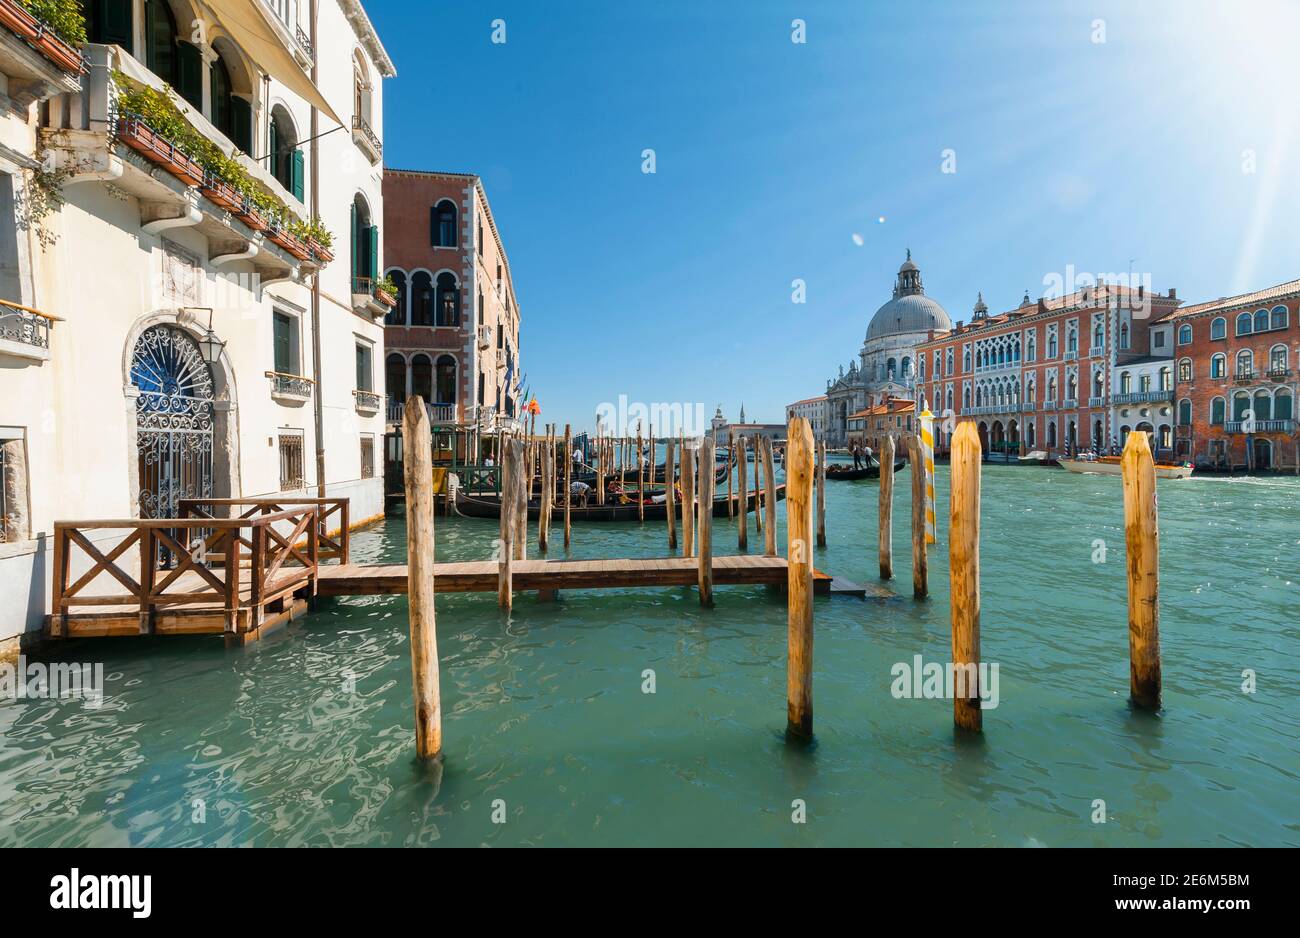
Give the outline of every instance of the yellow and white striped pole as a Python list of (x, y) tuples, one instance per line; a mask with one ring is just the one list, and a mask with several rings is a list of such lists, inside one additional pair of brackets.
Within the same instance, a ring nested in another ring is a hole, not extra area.
[(925, 474), (925, 537), (927, 545), (936, 543), (936, 521), (934, 480), (935, 476), (934, 459), (934, 415), (925, 406), (920, 417), (920, 433), (922, 457)]

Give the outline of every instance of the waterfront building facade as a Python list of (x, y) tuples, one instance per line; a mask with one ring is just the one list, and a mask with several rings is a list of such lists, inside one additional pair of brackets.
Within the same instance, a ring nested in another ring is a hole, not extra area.
[(808, 420), (815, 441), (822, 441), (826, 439), (828, 419), (828, 398), (826, 394), (796, 402), (786, 406), (786, 414), (787, 426), (789, 421), (797, 417)]
[(948, 331), (953, 323), (940, 303), (925, 295), (920, 269), (912, 259), (910, 250), (899, 270), (891, 299), (880, 307), (870, 321), (862, 347), (856, 359), (850, 361), (847, 373), (842, 367), (838, 376), (827, 381), (826, 398), (827, 425), (825, 437), (829, 446), (847, 445), (850, 415), (894, 398), (913, 398), (917, 385), (917, 346), (935, 334)]
[(521, 316), (506, 250), (481, 180), (477, 175), (388, 169), (383, 180), (388, 230), (385, 271), (396, 287), (396, 304), (386, 316), (385, 384), (390, 425), (400, 424), (402, 403), (410, 396), (421, 396), (429, 405), (434, 422), (475, 425), (489, 433), (522, 419), (520, 335)]
[(876, 453), (880, 452), (882, 442), (886, 436), (893, 436), (897, 453), (905, 456), (907, 449), (907, 440), (914, 433), (915, 403), (906, 399), (892, 398), (850, 415), (849, 420), (848, 446), (866, 446)]
[[(0, 426), (3, 430), (4, 543), (0, 547), (0, 647), (42, 628), (51, 590), (51, 534), (54, 521), (175, 516), (181, 498), (349, 497), (354, 524), (383, 514), (383, 492), (377, 464), (384, 426), (374, 367), (383, 360), (382, 217), (382, 81), (395, 70), (358, 0), (279, 4), (208, 0), (107, 0), (87, 6), (85, 61), (54, 75), (0, 27), (0, 66), (7, 83), (0, 157), (7, 214), (3, 222)], [(95, 549), (111, 556), (122, 534), (109, 531), (93, 538)], [(123, 570), (139, 570), (138, 549), (117, 558)]]
[[(1062, 298), (1031, 300), (1026, 293), (1018, 307), (991, 317), (981, 294), (969, 324), (960, 321), (949, 331), (937, 332), (918, 347), (918, 378), (926, 403), (936, 415), (977, 421), (984, 450), (1018, 453), (1039, 450), (1058, 456), (1086, 449), (1108, 451), (1121, 445), (1121, 431), (1125, 426), (1156, 431), (1161, 418), (1171, 421), (1171, 413), (1152, 412), (1171, 408), (1172, 399), (1144, 401), (1124, 397), (1112, 407), (1113, 385), (1126, 368), (1133, 374), (1161, 366), (1154, 362), (1152, 327), (1167, 318), (1179, 305), (1175, 290), (1163, 295), (1119, 285), (1105, 283), (1078, 290)], [(936, 422), (936, 452), (947, 452), (952, 434), (942, 418)]]
[(1171, 317), (1176, 398), (1176, 454), (1202, 468), (1300, 471), (1300, 438), (1297, 434), (1296, 401), (1300, 388), (1300, 279), (1264, 289), (1182, 308)]

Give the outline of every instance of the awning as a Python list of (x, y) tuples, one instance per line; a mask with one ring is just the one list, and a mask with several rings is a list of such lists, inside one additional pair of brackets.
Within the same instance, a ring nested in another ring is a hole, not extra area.
[(273, 14), (266, 6), (265, 0), (204, 0), (205, 4), (231, 36), (260, 68), (336, 123), (343, 123), (283, 43), (270, 19)]

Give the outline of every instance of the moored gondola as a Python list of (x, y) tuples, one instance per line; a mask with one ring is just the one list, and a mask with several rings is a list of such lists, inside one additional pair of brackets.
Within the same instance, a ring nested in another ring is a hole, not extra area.
[[(638, 521), (638, 507), (635, 500), (613, 504), (597, 505), (593, 501), (585, 507), (575, 503), (570, 510), (571, 522), (583, 522)], [(501, 502), (498, 495), (469, 495), (456, 490), (452, 502), (453, 511), (463, 516), (497, 519), (500, 515)], [(646, 521), (667, 521), (665, 501), (647, 501), (644, 507), (644, 517)], [(713, 516), (723, 518), (728, 516), (727, 498), (714, 499)], [(535, 521), (540, 515), (540, 500), (534, 499), (528, 503), (528, 518)], [(777, 501), (785, 500), (785, 484), (778, 484), (775, 490)], [(755, 511), (755, 493), (750, 493), (747, 503), (747, 511)], [(681, 506), (679, 501), (675, 506), (677, 517), (681, 517)], [(555, 511), (562, 514), (562, 507), (556, 507)]]
[[(848, 481), (866, 479), (877, 479), (880, 475), (880, 463), (872, 456), (869, 465), (856, 468), (845, 465), (827, 465), (826, 476), (827, 480)], [(900, 457), (895, 459), (894, 468), (895, 474), (906, 468), (909, 460)]]

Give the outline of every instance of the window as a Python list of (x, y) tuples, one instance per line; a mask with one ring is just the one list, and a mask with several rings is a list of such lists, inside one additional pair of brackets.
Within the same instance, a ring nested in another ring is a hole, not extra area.
[(1241, 336), (1250, 334), (1252, 327), (1252, 317), (1250, 313), (1242, 312), (1236, 319), (1236, 335)]
[(1057, 356), (1057, 336), (1055, 331), (1050, 331), (1048, 338), (1048, 344), (1047, 355), (1050, 360)]
[(1153, 348), (1165, 348), (1165, 334), (1164, 330), (1154, 331), (1152, 335), (1153, 339)]
[(356, 389), (363, 391), (373, 391), (373, 378), (372, 367), (373, 351), (370, 345), (362, 343), (356, 343)]
[(432, 326), (435, 322), (435, 307), (434, 286), (432, 277), (427, 271), (419, 271), (412, 274), (411, 285), (411, 326)]
[(276, 106), (272, 114), (269, 143), (270, 167), (273, 175), (281, 185), (300, 201), (304, 200), (304, 154), (298, 147), (297, 134), (292, 121), (286, 109), (281, 106)]
[(1191, 381), (1193, 376), (1193, 367), (1191, 359), (1181, 359), (1178, 365), (1178, 379), (1179, 383), (1187, 383)]
[(1276, 345), (1270, 350), (1269, 369), (1270, 376), (1277, 377), (1285, 376), (1287, 372), (1287, 348), (1283, 345)]
[(1210, 378), (1222, 379), (1226, 377), (1226, 355), (1222, 353), (1213, 354), (1211, 361), (1210, 374)]
[(1150, 392), (1152, 383), (1150, 374), (1144, 374), (1139, 377), (1139, 393), (1145, 393)]
[(1119, 394), (1128, 394), (1132, 393), (1132, 374), (1126, 371), (1121, 373), (1119, 384)]
[(1253, 332), (1263, 332), (1269, 330), (1269, 310), (1261, 309), (1254, 314), (1253, 327)]
[(1172, 370), (1169, 366), (1160, 367), (1159, 374), (1159, 385), (1158, 389), (1161, 391), (1170, 391), (1173, 387), (1173, 381)]
[(436, 367), (437, 404), (454, 404), (457, 398), (456, 385), (457, 362), (455, 358), (449, 355), (439, 356)]
[(420, 397), (429, 403), (433, 403), (433, 367), (430, 358), (424, 354), (416, 354), (411, 361), (411, 384), (412, 394)]
[(1104, 341), (1104, 325), (1099, 321), (1094, 325), (1093, 340), (1093, 346), (1096, 348), (1102, 348)]
[(1239, 378), (1248, 378), (1253, 376), (1253, 357), (1250, 350), (1243, 350), (1236, 356), (1236, 376)]
[(379, 228), (372, 224), (370, 209), (364, 197), (358, 193), (354, 198), (351, 209), (351, 271), (354, 284), (353, 293), (364, 294), (371, 293), (378, 275)]
[(477, 231), (478, 233), (477, 245), (480, 256), (484, 255), (485, 241), (484, 243), (483, 228), (480, 221)]
[(405, 326), (408, 322), (408, 302), (409, 296), (407, 276), (405, 272), (396, 269), (388, 271), (388, 275), (392, 280), (396, 288), (396, 304), (385, 316), (385, 325)]
[(1270, 327), (1273, 329), (1283, 329), (1287, 327), (1288, 321), (1288, 311), (1286, 306), (1276, 306), (1271, 312)]
[(281, 431), (279, 435), (280, 485), (282, 492), (304, 488), (304, 441), (301, 431)]
[(1246, 414), (1250, 409), (1250, 396), (1248, 392), (1242, 391), (1234, 395), (1233, 402), (1233, 421), (1241, 421), (1245, 419)]
[(375, 440), (373, 434), (363, 434), (360, 439), (360, 478), (367, 479), (374, 477), (374, 460)]
[(402, 404), (407, 398), (406, 360), (399, 354), (393, 353), (387, 356), (385, 364), (386, 369), (385, 384), (386, 393), (389, 399)]
[(1216, 340), (1225, 339), (1227, 331), (1226, 319), (1221, 317), (1213, 320), (1211, 326), (1211, 339)]
[(1190, 426), (1192, 422), (1192, 402), (1188, 399), (1181, 399), (1178, 404), (1177, 421), (1179, 426)]
[(455, 205), (449, 200), (442, 200), (431, 209), (431, 239), (433, 247), (453, 247), (457, 246), (456, 227), (456, 221), (457, 213)]
[(133, 28), (133, 0), (96, 0), (96, 2), (81, 4), (85, 8), (87, 32), (90, 42), (105, 45), (117, 44), (129, 51), (134, 49)]
[(971, 370), (971, 352), (969, 348), (965, 348), (963, 355), (963, 371), (968, 374)]
[(460, 291), (454, 275), (449, 272), (443, 272), (437, 277), (436, 320), (436, 326), (460, 326)]
[(1225, 422), (1226, 401), (1221, 397), (1216, 397), (1211, 401), (1210, 414), (1210, 421), (1211, 425), (1222, 426)]
[(1056, 397), (1057, 385), (1055, 375), (1048, 377), (1046, 391), (1047, 396), (1046, 400), (1050, 402), (1056, 402)]
[(1124, 323), (1120, 325), (1119, 340), (1119, 345), (1120, 349), (1128, 349), (1130, 346), (1130, 329), (1128, 323)]
[(1293, 401), (1291, 391), (1284, 388), (1277, 391), (1274, 403), (1274, 419), (1279, 420), (1289, 420), (1293, 419)]
[(1257, 420), (1266, 421), (1272, 419), (1272, 397), (1269, 391), (1260, 390), (1255, 393), (1253, 404), (1254, 415)]
[(285, 375), (299, 375), (298, 332), (298, 322), (297, 318), (276, 310), (273, 314), (273, 371)]
[(1068, 330), (1067, 337), (1067, 352), (1073, 353), (1077, 353), (1078, 349), (1078, 339), (1076, 329), (1072, 327)]
[(368, 127), (371, 123), (372, 106), (371, 93), (371, 84), (367, 66), (359, 49), (354, 55), (353, 65), (354, 73), (354, 115), (364, 121)]
[(155, 74), (171, 85), (178, 85), (177, 64), (178, 45), (175, 20), (167, 0), (145, 0), (144, 10), (145, 18), (145, 64)]

